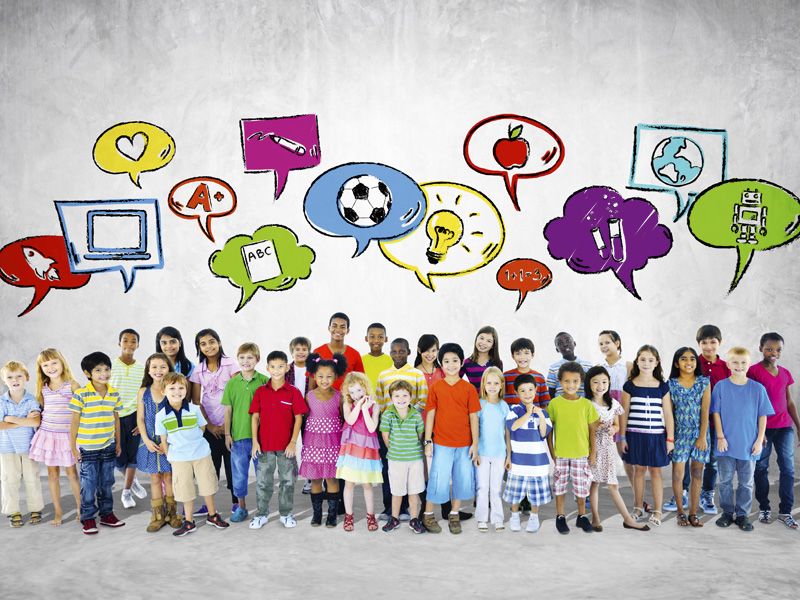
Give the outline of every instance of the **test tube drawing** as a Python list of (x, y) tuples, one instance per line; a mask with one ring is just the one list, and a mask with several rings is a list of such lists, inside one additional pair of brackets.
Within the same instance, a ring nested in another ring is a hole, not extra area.
[(608, 258), (607, 248), (604, 241), (599, 227), (591, 228), (591, 233), (593, 237), (600, 256), (604, 260)]
[[(618, 263), (624, 262), (625, 258), (625, 247), (621, 220), (617, 218), (609, 218), (607, 222), (610, 241), (610, 245), (611, 257)], [(599, 254), (602, 259), (607, 260), (609, 257), (609, 249), (604, 240), (599, 227), (595, 227), (590, 230)]]

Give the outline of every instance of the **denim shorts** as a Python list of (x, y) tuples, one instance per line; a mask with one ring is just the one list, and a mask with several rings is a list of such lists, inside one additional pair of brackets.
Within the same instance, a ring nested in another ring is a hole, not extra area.
[(433, 456), (429, 476), (426, 500), (436, 504), (442, 504), (448, 502), (451, 497), (451, 478), (452, 480), (452, 498), (458, 500), (469, 500), (475, 497), (475, 468), (469, 457), (469, 446), (457, 448), (437, 445), (433, 443)]

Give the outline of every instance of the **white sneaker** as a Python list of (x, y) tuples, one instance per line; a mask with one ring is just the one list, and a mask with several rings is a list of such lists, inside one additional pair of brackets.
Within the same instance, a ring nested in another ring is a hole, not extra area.
[(143, 499), (147, 497), (147, 493), (145, 489), (138, 481), (135, 477), (134, 477), (130, 491), (138, 498)]
[(131, 495), (131, 490), (123, 489), (121, 497), (122, 503), (124, 508), (129, 509), (135, 507), (136, 504)]
[(509, 523), (509, 527), (511, 531), (521, 531), (520, 516), (518, 512), (516, 513), (512, 513), (510, 519)]
[(257, 516), (251, 519), (249, 526), (250, 529), (259, 529), (268, 522), (268, 516)]
[(530, 517), (526, 527), (526, 531), (534, 533), (538, 531), (540, 527), (540, 523), (539, 520), (538, 515), (532, 514)]
[(306, 494), (311, 494), (312, 481), (308, 480), (307, 480), (302, 489), (302, 493), (308, 495)]
[(292, 528), (296, 527), (296, 521), (292, 513), (290, 513), (285, 516), (280, 516), (280, 522), (287, 528)]

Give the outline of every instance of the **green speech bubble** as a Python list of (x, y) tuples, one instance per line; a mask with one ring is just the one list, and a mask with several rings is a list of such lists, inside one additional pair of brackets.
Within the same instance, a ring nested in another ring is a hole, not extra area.
[(771, 182), (753, 179), (734, 179), (724, 181), (705, 190), (697, 197), (688, 215), (688, 226), (693, 236), (706, 246), (718, 248), (736, 248), (738, 257), (736, 271), (728, 293), (732, 292), (740, 282), (749, 265), (756, 250), (769, 250), (790, 243), (800, 235), (800, 199), (793, 193)]
[(281, 225), (265, 225), (256, 230), (252, 236), (238, 235), (229, 239), (222, 250), (215, 251), (209, 258), (209, 268), (215, 276), (228, 279), (232, 286), (241, 288), (242, 292), (239, 304), (235, 312), (243, 308), (259, 288), (271, 291), (282, 291), (293, 287), (298, 279), (307, 279), (311, 273), (311, 264), (315, 259), (315, 251), (306, 245), (298, 246), (296, 236), (293, 231)]

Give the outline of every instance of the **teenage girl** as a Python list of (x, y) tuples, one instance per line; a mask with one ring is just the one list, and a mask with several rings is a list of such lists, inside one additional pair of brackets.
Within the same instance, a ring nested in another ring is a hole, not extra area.
[(47, 465), (49, 489), (54, 505), (55, 515), (50, 525), (61, 526), (63, 514), (61, 503), (61, 492), (59, 480), (61, 466), (65, 468), (76, 501), (78, 514), (76, 520), (80, 521), (81, 494), (77, 468), (71, 448), (70, 429), (73, 411), (68, 407), (74, 391), (81, 387), (74, 379), (68, 364), (59, 350), (49, 348), (41, 351), (37, 359), (36, 398), (43, 409), (40, 426), (32, 439), (28, 457), (35, 462), (43, 462)]
[(376, 432), (380, 417), (380, 409), (371, 396), (371, 385), (366, 375), (358, 372), (349, 372), (342, 385), (344, 425), (342, 429), (340, 453), (336, 465), (336, 477), (345, 481), (343, 496), (345, 508), (344, 531), (354, 531), (353, 503), (355, 484), (362, 483), (366, 506), (368, 531), (376, 531), (378, 527), (374, 512), (374, 497), (372, 483), (383, 483), (378, 437)]
[(479, 434), (478, 457), (476, 464), (477, 494), (476, 513), (477, 527), (480, 532), (488, 532), (489, 508), (491, 504), (491, 521), (497, 531), (504, 529), (504, 516), (501, 495), (507, 452), (505, 430), (509, 407), (503, 399), (505, 391), (505, 381), (502, 371), (496, 367), (490, 366), (483, 373), (479, 394), (481, 409), (479, 413)]
[(311, 499), (313, 511), (311, 525), (317, 527), (322, 524), (322, 505), (325, 494), (322, 490), (322, 480), (326, 479), (328, 506), (326, 527), (336, 527), (338, 507), (341, 496), (338, 479), (336, 478), (337, 462), (340, 451), (342, 434), (341, 399), (340, 392), (332, 388), (333, 382), (344, 375), (347, 369), (347, 361), (344, 355), (340, 353), (333, 354), (332, 359), (323, 359), (316, 353), (311, 353), (306, 362), (307, 370), (313, 377), (317, 387), (307, 393), (307, 402), (309, 410), (304, 431), (304, 441), (299, 475), (312, 481)]
[(663, 506), (663, 484), (661, 468), (670, 463), (669, 454), (674, 448), (674, 424), (668, 384), (664, 380), (658, 352), (652, 345), (644, 345), (638, 350), (630, 378), (623, 387), (622, 406), (625, 412), (621, 417), (620, 439), (622, 443), (623, 459), (635, 467), (634, 482), (634, 504), (632, 516), (638, 521), (644, 514), (643, 503), (646, 474), (649, 470), (654, 501), (654, 508), (649, 520), (654, 526), (660, 526)]
[(488, 326), (481, 328), (476, 336), (472, 355), (464, 361), (461, 370), (461, 375), (466, 375), (469, 382), (480, 392), (481, 379), (484, 371), (490, 366), (498, 367), (502, 373), (503, 368), (503, 364), (499, 356), (499, 345), (498, 334), (494, 327)]
[(175, 327), (167, 326), (159, 330), (156, 336), (154, 353), (164, 353), (168, 358), (173, 367), (174, 371), (182, 374), (188, 378), (192, 373), (194, 369), (194, 365), (186, 356), (181, 335)]
[(439, 340), (434, 334), (423, 334), (419, 339), (417, 346), (417, 355), (414, 363), (414, 367), (420, 370), (425, 376), (428, 390), (435, 381), (444, 379), (444, 373), (438, 360)]
[(710, 435), (708, 426), (711, 388), (709, 378), (704, 376), (696, 351), (689, 347), (682, 347), (674, 354), (669, 382), (669, 390), (674, 412), (675, 430), (675, 446), (672, 455), (672, 485), (675, 498), (682, 498), (686, 462), (691, 460), (690, 512), (687, 519), (682, 502), (676, 503), (678, 513), (676, 522), (680, 526), (702, 527), (703, 523), (696, 517), (701, 489), (704, 465), (710, 460)]

